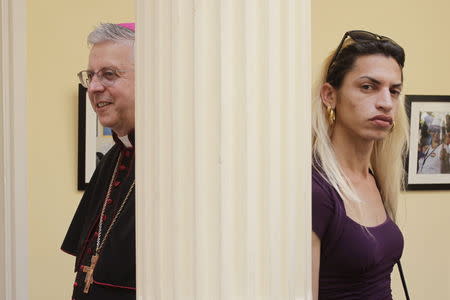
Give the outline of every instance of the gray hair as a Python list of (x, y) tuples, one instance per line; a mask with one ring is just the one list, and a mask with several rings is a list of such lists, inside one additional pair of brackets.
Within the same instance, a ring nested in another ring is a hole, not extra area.
[(95, 44), (107, 41), (120, 42), (128, 41), (134, 44), (135, 36), (135, 32), (127, 28), (120, 26), (116, 24), (108, 23), (102, 23), (93, 30), (88, 36), (87, 41), (89, 45), (95, 45)]

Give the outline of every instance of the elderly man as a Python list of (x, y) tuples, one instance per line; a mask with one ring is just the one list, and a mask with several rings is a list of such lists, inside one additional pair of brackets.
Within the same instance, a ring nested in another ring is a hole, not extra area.
[(135, 205), (134, 134), (135, 121), (134, 114), (135, 93), (134, 60), (134, 23), (124, 24), (100, 24), (88, 37), (88, 42), (91, 46), (87, 70), (78, 73), (81, 83), (87, 88), (91, 104), (98, 117), (101, 124), (112, 129), (115, 144), (99, 163), (83, 196), (61, 247), (63, 251), (76, 256), (75, 269), (76, 275), (72, 299), (122, 299), (135, 299)]

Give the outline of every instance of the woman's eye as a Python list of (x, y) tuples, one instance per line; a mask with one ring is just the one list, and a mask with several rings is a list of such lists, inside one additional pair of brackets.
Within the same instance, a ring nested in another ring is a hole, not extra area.
[(369, 84), (364, 84), (360, 87), (364, 90), (371, 90), (373, 89), (373, 85)]
[(390, 91), (393, 96), (398, 97), (400, 95), (401, 91), (399, 90), (394, 89), (390, 90)]
[(392, 94), (400, 94), (401, 92), (401, 90), (396, 88), (391, 88), (390, 91)]

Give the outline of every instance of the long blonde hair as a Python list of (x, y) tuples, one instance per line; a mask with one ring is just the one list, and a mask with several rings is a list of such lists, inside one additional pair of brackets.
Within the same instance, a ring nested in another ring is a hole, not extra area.
[[(394, 118), (395, 122), (395, 126), (389, 135), (384, 139), (375, 141), (371, 155), (370, 162), (370, 166), (374, 175), (386, 210), (391, 219), (395, 221), (399, 194), (404, 187), (404, 176), (405, 174), (403, 164), (406, 154), (408, 143), (409, 126), (405, 110), (403, 97), (400, 97), (399, 107)], [(319, 93), (321, 86), (330, 78), (329, 63), (334, 54), (333, 52), (327, 59), (324, 64), (320, 80), (318, 80), (314, 89), (312, 108), (312, 149), (314, 166), (330, 184), (334, 187), (341, 197), (343, 201), (352, 201), (359, 202), (361, 201), (354, 188), (345, 174), (337, 159), (336, 155), (331, 142), (332, 127), (329, 125), (326, 108), (322, 101)], [(373, 51), (373, 44), (366, 47), (371, 49), (369, 53), (359, 50), (350, 49), (347, 54), (348, 56), (353, 55), (351, 62), (352, 65), (357, 58), (364, 55), (381, 54), (388, 56), (392, 56), (389, 52), (383, 51)], [(361, 43), (350, 42), (340, 53), (349, 48)], [(349, 65), (346, 72), (341, 70), (341, 81), (351, 67)], [(375, 44), (386, 41), (371, 41), (370, 43)], [(403, 68), (403, 62), (398, 64)], [(334, 87), (339, 88), (339, 83)], [(344, 63), (349, 61), (348, 57)], [(403, 51), (401, 47), (397, 45)]]

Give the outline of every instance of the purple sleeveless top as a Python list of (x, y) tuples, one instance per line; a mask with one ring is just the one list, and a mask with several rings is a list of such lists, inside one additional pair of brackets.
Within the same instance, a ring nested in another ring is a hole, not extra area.
[(364, 227), (354, 221), (346, 215), (343, 201), (337, 192), (317, 171), (313, 169), (312, 176), (312, 229), (317, 235), (321, 241), (320, 269), (319, 274), (319, 300), (343, 299), (348, 300), (392, 300), (390, 275), (394, 265), (401, 257), (403, 249), (403, 237), (397, 225), (388, 217), (384, 223), (374, 227)]

